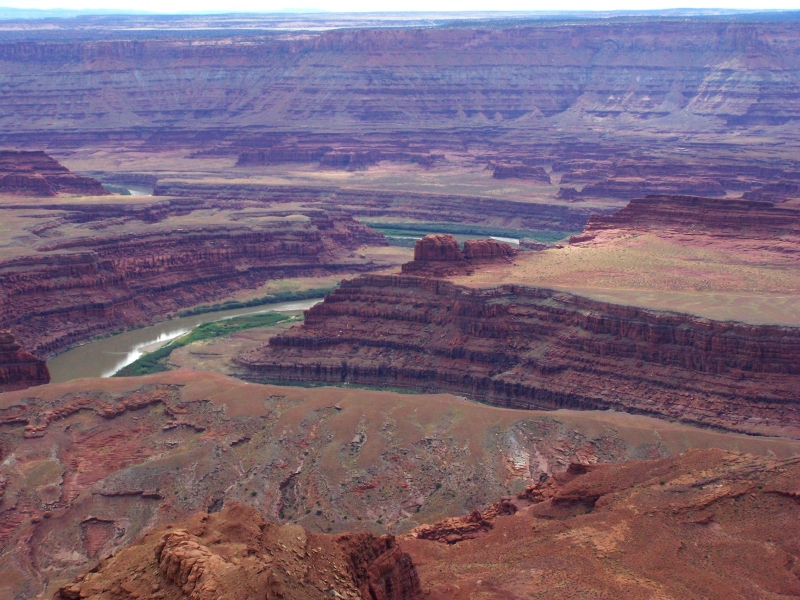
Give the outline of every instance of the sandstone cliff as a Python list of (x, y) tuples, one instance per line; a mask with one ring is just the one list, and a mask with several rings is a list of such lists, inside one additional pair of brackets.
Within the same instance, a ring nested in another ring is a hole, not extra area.
[(516, 252), (510, 245), (492, 239), (480, 240), (465, 240), (463, 251), (454, 236), (447, 234), (430, 234), (416, 242), (413, 261), (402, 265), (402, 272), (408, 274), (423, 274), (440, 277), (457, 274), (468, 274), (473, 272), (474, 266), (491, 262), (510, 260)]
[(108, 193), (96, 179), (75, 175), (51, 157), (40, 151), (0, 151), (0, 193), (28, 196), (54, 196), (59, 193), (92, 196), (107, 195)]
[(409, 556), (398, 547), (393, 536), (376, 537), (366, 533), (337, 535), (313, 534), (296, 525), (279, 526), (269, 522), (257, 511), (238, 503), (227, 503), (219, 513), (194, 515), (188, 522), (163, 527), (151, 532), (141, 541), (123, 550), (88, 573), (78, 576), (75, 582), (61, 587), (56, 596), (64, 600), (119, 598), (133, 599), (208, 600), (294, 599), (301, 600), (340, 598), (351, 600), (413, 600), (421, 596), (419, 578)]
[(755, 200), (719, 199), (685, 196), (650, 195), (644, 198), (631, 200), (627, 206), (612, 214), (603, 216), (592, 215), (582, 235), (588, 237), (607, 229), (626, 229), (642, 231), (653, 230), (670, 230), (688, 233), (763, 240), (800, 239), (800, 210), (796, 207)]
[[(36, 355), (47, 356), (94, 335), (127, 326), (150, 322), (155, 318), (198, 303), (214, 301), (243, 288), (253, 288), (270, 279), (357, 271), (372, 268), (368, 263), (348, 258), (352, 250), (364, 244), (385, 244), (385, 239), (347, 216), (312, 211), (307, 221), (277, 220), (246, 225), (234, 219), (216, 224), (180, 227), (155, 225), (169, 214), (192, 212), (198, 206), (177, 204), (147, 205), (137, 208), (97, 205), (84, 209), (80, 206), (53, 206), (67, 212), (59, 219), (40, 225), (42, 242), (37, 244), (33, 253), (0, 261), (0, 326), (13, 328), (18, 339)], [(67, 221), (87, 222), (91, 227), (76, 227), (79, 236), (50, 238), (46, 227), (57, 227)], [(126, 230), (122, 225), (127, 220), (142, 220), (146, 225), (137, 224)], [(111, 231), (102, 231), (113, 223)]]
[(21, 348), (10, 331), (0, 330), (0, 392), (24, 389), (33, 386), (47, 384), (50, 380), (50, 376), (45, 362), (37, 358)]
[(307, 312), (304, 324), (272, 339), (268, 345), (237, 357), (244, 377), (255, 380), (322, 382), (404, 387), (417, 390), (446, 390), (502, 406), (521, 408), (548, 408), (613, 409), (745, 432), (800, 437), (796, 400), (800, 391), (800, 329), (774, 326), (753, 326), (609, 304), (551, 290), (508, 285), (489, 289), (469, 289), (441, 280), (406, 276), (365, 276), (345, 282), (323, 302)]
[(591, 20), (547, 25), (526, 21), (475, 28), (462, 26), (334, 29), (294, 36), (235, 30), (222, 39), (189, 29), (155, 33), (138, 20), (120, 37), (127, 24), (111, 21), (106, 30), (94, 23), (69, 36), (10, 36), (0, 47), (8, 110), (0, 120), (4, 131), (27, 136), (90, 136), (102, 140), (109, 130), (128, 138), (149, 137), (151, 142), (167, 144), (182, 135), (183, 142), (219, 136), (241, 127), (312, 127), (323, 131), (382, 124), (407, 129), (410, 122), (443, 129), (498, 127), (521, 117), (549, 117), (568, 111), (600, 118), (638, 121), (680, 114), (695, 118), (712, 117), (736, 126), (782, 124), (800, 115), (796, 82), (790, 75), (796, 67), (798, 42), (793, 21), (706, 17), (697, 20), (646, 18), (619, 21)]

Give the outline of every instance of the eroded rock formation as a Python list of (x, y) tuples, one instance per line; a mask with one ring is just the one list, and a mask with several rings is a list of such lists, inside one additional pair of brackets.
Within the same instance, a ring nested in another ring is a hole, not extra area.
[(398, 547), (393, 536), (376, 537), (366, 533), (337, 535), (313, 534), (296, 525), (279, 526), (269, 522), (256, 510), (232, 501), (215, 514), (201, 513), (193, 516), (188, 522), (160, 528), (150, 533), (140, 542), (123, 550), (74, 582), (60, 588), (57, 597), (68, 600), (86, 598), (99, 600), (110, 595), (132, 599), (159, 598), (198, 600), (248, 600), (256, 598), (274, 599), (321, 600), (333, 597), (354, 600), (413, 600), (421, 596), (422, 592), (416, 570), (409, 556)]
[(280, 203), (313, 202), (322, 209), (345, 212), (356, 218), (390, 217), (396, 219), (478, 224), (491, 222), (493, 226), (506, 226), (519, 228), (570, 232), (582, 230), (592, 212), (611, 212), (603, 208), (570, 207), (553, 204), (522, 202), (499, 198), (445, 194), (421, 193), (412, 191), (364, 190), (314, 186), (275, 186), (263, 184), (239, 184), (235, 185), (198, 183), (182, 181), (167, 181), (157, 184), (154, 194), (192, 198), (207, 196), (234, 201), (247, 199)]
[(109, 194), (96, 179), (76, 175), (42, 151), (14, 151), (2, 150), (0, 154), (0, 193), (27, 196), (54, 196), (59, 193), (92, 196)]
[[(615, 465), (574, 465), (510, 500), (520, 508), (512, 515), (492, 518), (477, 540), (460, 541), (443, 552), (440, 544), (406, 535), (400, 542), (419, 566), (421, 580), (433, 600), (463, 600), (483, 596), (495, 598), (534, 596), (562, 599), (590, 597), (650, 598), (655, 590), (667, 597), (698, 598), (736, 598), (793, 596), (799, 593), (800, 550), (796, 543), (800, 505), (797, 500), (800, 466), (797, 459), (778, 460), (713, 449), (690, 451), (679, 456), (655, 461), (632, 461)], [(448, 523), (430, 525), (430, 530), (447, 529)]]
[(480, 240), (469, 240), (465, 241), (463, 250), (454, 236), (447, 234), (430, 234), (416, 242), (413, 261), (402, 265), (402, 273), (431, 275), (439, 277), (456, 274), (468, 274), (474, 272), (474, 266), (500, 260), (509, 260), (517, 252), (510, 245), (492, 239)]
[(17, 390), (48, 383), (51, 379), (47, 366), (43, 361), (21, 348), (10, 331), (0, 329), (0, 392)]
[[(34, 253), (0, 262), (0, 325), (13, 328), (18, 338), (38, 356), (50, 355), (74, 343), (103, 332), (150, 321), (157, 315), (164, 315), (190, 305), (210, 301), (243, 288), (254, 287), (267, 280), (301, 275), (305, 276), (363, 269), (370, 266), (347, 258), (354, 249), (364, 244), (385, 244), (383, 237), (346, 216), (315, 212), (310, 219), (250, 225), (233, 222), (216, 225), (178, 227), (138, 227), (131, 230), (52, 240), (37, 245)], [(146, 222), (158, 219), (159, 206), (151, 206), (130, 216), (123, 207), (116, 217), (139, 218)], [(85, 218), (98, 221), (101, 228), (115, 219), (100, 206), (95, 214), (90, 213)], [(84, 212), (70, 212), (80, 220)]]
[(627, 206), (612, 214), (603, 216), (592, 215), (581, 238), (588, 239), (602, 230), (623, 229), (642, 231), (655, 230), (669, 230), (695, 234), (708, 234), (735, 238), (778, 241), (782, 238), (800, 240), (800, 207), (760, 201), (739, 199), (716, 199), (699, 197), (651, 195), (644, 198), (631, 200)]
[(616, 409), (738, 431), (800, 437), (800, 410), (796, 402), (800, 391), (800, 330), (791, 327), (745, 325), (605, 303), (551, 290), (508, 285), (489, 289), (469, 289), (441, 280), (404, 276), (365, 276), (345, 282), (323, 302), (307, 312), (305, 323), (271, 339), (269, 344), (238, 356), (243, 376), (254, 380), (343, 382), (424, 390), (446, 390), (502, 406), (524, 408)]

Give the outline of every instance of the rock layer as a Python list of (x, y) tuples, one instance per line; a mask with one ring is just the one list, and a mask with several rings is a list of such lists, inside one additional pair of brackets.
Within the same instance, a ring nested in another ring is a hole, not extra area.
[(416, 242), (413, 261), (402, 265), (402, 272), (408, 274), (425, 274), (439, 276), (444, 276), (456, 274), (468, 274), (473, 272), (476, 265), (497, 261), (509, 260), (517, 252), (510, 245), (492, 239), (480, 240), (465, 240), (463, 251), (454, 236), (447, 234), (430, 234)]
[[(346, 216), (315, 212), (305, 221), (288, 221), (249, 225), (233, 222), (217, 225), (175, 227), (165, 226), (138, 227), (127, 232), (95, 233), (91, 236), (49, 240), (36, 246), (36, 253), (0, 262), (0, 326), (13, 327), (18, 338), (37, 355), (51, 355), (79, 341), (120, 327), (150, 322), (157, 315), (163, 315), (191, 305), (215, 300), (243, 288), (255, 287), (267, 280), (301, 275), (309, 276), (371, 268), (346, 258), (355, 248), (365, 244), (385, 244), (383, 237)], [(159, 221), (159, 205), (138, 211), (99, 206), (93, 212), (72, 209), (65, 218), (95, 220), (102, 229), (117, 220), (137, 218), (147, 221)], [(180, 204), (164, 210), (181, 211)]]
[(10, 331), (0, 330), (0, 392), (16, 390), (49, 383), (50, 375), (46, 363), (21, 348)]
[(271, 339), (269, 344), (237, 357), (243, 376), (253, 380), (308, 381), (403, 387), (418, 390), (446, 390), (498, 405), (519, 408), (571, 408), (628, 411), (743, 432), (800, 436), (800, 417), (797, 400), (800, 389), (800, 330), (791, 327), (745, 325), (605, 303), (551, 290), (510, 285), (489, 289), (470, 289), (442, 280), (405, 276), (365, 276), (345, 282), (321, 304), (307, 311), (305, 323)]
[(269, 522), (257, 511), (239, 503), (227, 503), (219, 513), (194, 515), (188, 522), (164, 527), (150, 533), (140, 542), (123, 550), (88, 573), (78, 576), (75, 582), (60, 588), (56, 597), (67, 600), (86, 598), (99, 600), (110, 597), (130, 599), (161, 598), (173, 600), (234, 600), (267, 599), (323, 600), (333, 597), (354, 600), (413, 600), (422, 596), (422, 592), (416, 570), (409, 556), (398, 547), (393, 536), (376, 537), (366, 533), (337, 535), (313, 534), (296, 525), (279, 526)]
[(108, 193), (96, 179), (75, 175), (52, 158), (41, 151), (0, 151), (0, 193), (27, 196), (54, 196), (59, 193), (92, 196), (108, 195)]
[(603, 230), (624, 229), (641, 231), (656, 230), (670, 230), (694, 234), (708, 234), (735, 238), (777, 241), (782, 238), (800, 240), (800, 209), (796, 206), (783, 205), (754, 200), (720, 199), (686, 196), (666, 196), (653, 195), (643, 198), (631, 200), (627, 206), (612, 214), (603, 216), (592, 215), (582, 237), (594, 235)]

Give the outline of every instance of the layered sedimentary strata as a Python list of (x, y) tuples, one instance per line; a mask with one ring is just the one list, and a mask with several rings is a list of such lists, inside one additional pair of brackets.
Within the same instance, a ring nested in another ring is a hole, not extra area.
[(712, 449), (690, 451), (679, 456), (655, 461), (631, 461), (615, 465), (574, 465), (508, 500), (520, 508), (511, 515), (489, 518), (475, 539), (455, 540), (448, 549), (426, 536), (464, 528), (469, 518), (434, 524), (403, 538), (400, 543), (418, 565), (421, 579), (433, 600), (464, 600), (477, 597), (508, 598), (532, 596), (562, 599), (591, 597), (644, 598), (654, 595), (687, 598), (739, 598), (792, 596), (799, 593), (800, 552), (797, 546), (799, 504), (797, 498), (800, 469), (797, 459), (777, 460)]
[(47, 366), (44, 361), (39, 359), (21, 348), (10, 331), (0, 329), (0, 392), (23, 389), (34, 386), (46, 384), (50, 381), (50, 375)]
[(490, 223), (495, 226), (568, 232), (582, 230), (592, 212), (608, 212), (601, 207), (592, 209), (551, 204), (524, 202), (495, 198), (446, 194), (348, 189), (314, 186), (280, 186), (261, 184), (243, 184), (205, 183), (162, 181), (156, 187), (153, 194), (191, 198), (207, 196), (232, 201), (256, 200), (279, 203), (302, 202), (326, 210), (344, 212), (358, 218), (388, 217), (407, 220), (438, 221), (461, 223)]
[(72, 583), (61, 587), (55, 597), (68, 600), (81, 598), (100, 599), (111, 595), (129, 598), (162, 598), (196, 600), (236, 600), (293, 598), (299, 600), (326, 599), (332, 597), (354, 600), (413, 600), (423, 595), (416, 570), (409, 556), (398, 547), (393, 536), (376, 537), (367, 533), (332, 535), (311, 533), (298, 526), (279, 526), (268, 521), (256, 510), (238, 503), (227, 503), (218, 514), (199, 513), (184, 523), (168, 525), (150, 533), (142, 541), (123, 550), (91, 572), (81, 575)]
[[(382, 237), (348, 217), (315, 212), (306, 220), (275, 220), (260, 224), (239, 223), (234, 219), (217, 224), (177, 226), (146, 225), (151, 219), (158, 221), (157, 206), (121, 215), (116, 228), (103, 232), (115, 218), (98, 208), (99, 215), (88, 213), (88, 227), (100, 227), (100, 232), (78, 228), (84, 236), (49, 237), (46, 228), (41, 231), (44, 241), (37, 244), (34, 252), (0, 262), (0, 325), (14, 329), (17, 338), (36, 355), (50, 355), (74, 343), (103, 332), (142, 323), (190, 305), (215, 300), (243, 288), (254, 288), (267, 280), (301, 275), (310, 276), (372, 268), (366, 262), (348, 258), (354, 249), (365, 244), (386, 244)], [(77, 209), (64, 217), (46, 222), (53, 227), (85, 214)], [(141, 218), (146, 224), (123, 229), (123, 218)]]
[(108, 193), (97, 180), (87, 177), (79, 176), (71, 172), (42, 151), (14, 151), (2, 150), (0, 154), (0, 193), (27, 196), (54, 196), (60, 193), (90, 196), (107, 195)]
[(474, 272), (475, 266), (497, 261), (509, 261), (517, 251), (508, 244), (491, 239), (481, 240), (465, 240), (463, 251), (454, 235), (430, 234), (416, 242), (413, 261), (402, 265), (402, 272), (408, 274), (421, 274), (434, 275), (439, 277), (457, 274), (469, 274)]
[(800, 392), (800, 330), (791, 327), (745, 325), (609, 304), (551, 290), (508, 285), (489, 289), (470, 289), (443, 280), (406, 276), (365, 276), (345, 282), (323, 302), (307, 312), (305, 323), (271, 339), (268, 345), (243, 353), (237, 359), (244, 377), (255, 380), (310, 381), (403, 387), (418, 390), (447, 390), (501, 406), (529, 408), (615, 409), (743, 432), (800, 436), (800, 411), (796, 401)]
[(744, 199), (717, 199), (698, 197), (653, 195), (631, 201), (626, 207), (610, 215), (595, 215), (590, 218), (582, 237), (589, 237), (603, 230), (624, 229), (641, 231), (658, 230), (669, 230), (689, 233), (762, 240), (800, 239), (800, 211), (799, 207)]

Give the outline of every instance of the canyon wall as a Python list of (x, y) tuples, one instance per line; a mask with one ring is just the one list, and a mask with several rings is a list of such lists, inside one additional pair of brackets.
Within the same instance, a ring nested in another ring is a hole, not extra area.
[(644, 198), (631, 200), (627, 206), (610, 215), (593, 215), (589, 220), (582, 237), (590, 236), (604, 230), (615, 229), (646, 230), (672, 230), (690, 233), (703, 233), (721, 236), (776, 241), (781, 238), (800, 238), (800, 208), (794, 205), (784, 205), (771, 202), (737, 199), (719, 199), (685, 196), (668, 196), (652, 195)]
[(0, 193), (27, 196), (54, 196), (59, 193), (89, 196), (101, 196), (109, 194), (96, 179), (75, 175), (52, 158), (41, 151), (0, 151)]
[(154, 195), (183, 198), (214, 197), (216, 201), (224, 200), (232, 202), (253, 201), (281, 203), (299, 202), (325, 210), (344, 212), (354, 217), (366, 220), (377, 217), (389, 217), (401, 220), (435, 221), (468, 224), (483, 224), (491, 222), (495, 226), (525, 229), (569, 232), (582, 230), (592, 212), (606, 213), (610, 210), (602, 207), (587, 208), (541, 203), (522, 202), (505, 199), (466, 195), (423, 193), (404, 191), (347, 189), (317, 186), (281, 186), (245, 183), (241, 184), (201, 183), (178, 181), (162, 181), (155, 187)]
[(46, 363), (21, 348), (10, 331), (0, 330), (0, 392), (11, 391), (49, 383), (50, 375)]
[(189, 31), (155, 34), (108, 25), (108, 31), (87, 29), (59, 40), (7, 34), (0, 47), (3, 116), (0, 121), (6, 137), (80, 131), (84, 135), (106, 136), (110, 131), (130, 137), (147, 136), (168, 141), (171, 132), (181, 131), (187, 141), (241, 127), (312, 125), (331, 131), (344, 125), (413, 123), (447, 129), (467, 124), (482, 127), (525, 117), (551, 116), (571, 110), (608, 118), (654, 119), (677, 113), (719, 119), (732, 125), (776, 124), (800, 117), (799, 89), (795, 77), (799, 46), (796, 21), (766, 20), (743, 21), (709, 17), (695, 20), (646, 18), (552, 24), (520, 21), (512, 26), (348, 29), (299, 34), (240, 30), (223, 38)]
[(304, 324), (272, 339), (269, 344), (236, 357), (243, 377), (263, 381), (314, 381), (448, 391), (501, 406), (524, 408), (614, 409), (738, 431), (800, 437), (800, 417), (797, 400), (800, 389), (800, 329), (774, 326), (754, 326), (603, 303), (551, 290), (508, 285), (489, 289), (470, 289), (442, 280), (403, 275), (399, 276), (364, 276), (345, 282), (322, 303), (307, 312)]
[[(307, 221), (290, 220), (248, 224), (220, 220), (218, 224), (174, 226), (157, 224), (169, 214), (190, 212), (195, 206), (178, 203), (146, 204), (137, 208), (111, 205), (86, 207), (58, 206), (65, 213), (38, 226), (41, 238), (34, 252), (0, 261), (0, 326), (11, 329), (24, 346), (39, 356), (49, 356), (75, 343), (103, 333), (148, 322), (191, 305), (213, 301), (244, 288), (255, 288), (267, 280), (296, 276), (313, 276), (375, 268), (365, 261), (349, 258), (353, 250), (364, 244), (385, 244), (383, 237), (346, 216), (313, 211)], [(70, 221), (78, 224), (76, 237), (51, 236), (60, 227), (71, 233)]]

